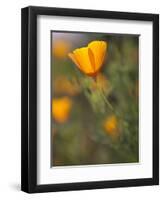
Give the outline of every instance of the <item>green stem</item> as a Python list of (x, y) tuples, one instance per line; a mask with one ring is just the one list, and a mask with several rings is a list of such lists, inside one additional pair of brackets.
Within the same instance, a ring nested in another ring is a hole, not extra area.
[(114, 111), (114, 110), (111, 104), (106, 97), (101, 87), (99, 87), (100, 91), (100, 93), (103, 99), (109, 108), (113, 111)]
[(111, 104), (107, 98), (106, 97), (103, 90), (100, 85), (99, 86), (96, 78), (95, 76), (94, 80), (97, 86), (97, 88), (98, 88), (103, 99), (109, 108), (110, 109), (111, 109), (113, 113), (114, 110)]

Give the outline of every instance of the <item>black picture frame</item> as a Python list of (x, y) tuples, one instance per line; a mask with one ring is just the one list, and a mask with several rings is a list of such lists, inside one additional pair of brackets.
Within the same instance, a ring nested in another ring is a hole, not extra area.
[[(134, 186), (157, 185), (159, 184), (159, 14), (132, 13), (124, 12), (103, 11), (95, 10), (69, 9), (63, 8), (38, 7), (31, 6), (22, 9), (21, 14), (21, 63), (21, 78), (22, 76), (21, 85), (21, 133), (21, 190), (30, 193), (74, 190), (93, 189), (104, 188), (127, 187)], [(37, 47), (37, 15), (51, 15), (60, 16), (83, 17), (93, 18), (114, 19), (145, 21), (151, 21), (153, 24), (153, 177), (149, 178), (131, 179), (107, 181), (84, 182), (57, 184), (38, 185), (37, 182)]]

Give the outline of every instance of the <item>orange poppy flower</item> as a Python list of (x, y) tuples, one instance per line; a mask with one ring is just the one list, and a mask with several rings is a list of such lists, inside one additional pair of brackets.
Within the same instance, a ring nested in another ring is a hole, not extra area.
[(104, 123), (104, 128), (107, 134), (111, 136), (117, 136), (118, 130), (118, 124), (117, 117), (114, 115), (110, 115), (112, 116), (107, 117)]
[(74, 79), (73, 79), (70, 81), (66, 76), (60, 75), (62, 76), (59, 76), (54, 79), (54, 83), (53, 85), (54, 91), (58, 94), (65, 94), (73, 96), (77, 95), (80, 91), (80, 88), (76, 80)]
[(67, 55), (70, 50), (70, 45), (68, 41), (60, 40), (58, 40), (54, 42), (53, 43), (52, 47), (53, 55), (59, 59), (67, 58), (66, 57)]
[(104, 41), (93, 41), (89, 43), (87, 47), (83, 47), (75, 50), (73, 52), (68, 54), (72, 61), (76, 64), (80, 71), (81, 71), (87, 75), (95, 77), (100, 70), (104, 61), (105, 56), (107, 47), (107, 43)]
[(72, 105), (72, 100), (70, 98), (66, 97), (62, 97), (60, 98), (54, 98), (52, 101), (52, 113), (55, 120), (60, 123), (63, 123), (67, 121), (69, 116)]

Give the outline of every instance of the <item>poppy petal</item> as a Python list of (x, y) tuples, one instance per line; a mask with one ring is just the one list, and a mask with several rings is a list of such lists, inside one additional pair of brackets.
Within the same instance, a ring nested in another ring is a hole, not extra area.
[(78, 66), (80, 70), (80, 65), (75, 57), (76, 56), (72, 53), (69, 53), (68, 55), (74, 63), (74, 64)]
[(107, 46), (107, 43), (103, 41), (94, 41), (90, 43), (89, 42), (88, 46), (91, 50), (93, 52), (95, 60), (95, 66), (96, 70), (99, 70), (101, 67), (104, 60), (105, 55)]
[(80, 66), (81, 71), (82, 71), (87, 74), (92, 73), (94, 73), (94, 68), (91, 63), (88, 51), (88, 48), (86, 47), (82, 47), (84, 48), (77, 49), (73, 52), (75, 56), (75, 57), (77, 60)]

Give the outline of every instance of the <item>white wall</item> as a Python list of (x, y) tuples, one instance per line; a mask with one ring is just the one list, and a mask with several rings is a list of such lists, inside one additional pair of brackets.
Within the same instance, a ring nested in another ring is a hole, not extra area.
[[(0, 137), (1, 135), (0, 144), (0, 199), (46, 199), (64, 199), (68, 200), (85, 199), (112, 199), (116, 200), (123, 199), (129, 199), (136, 200), (144, 198), (160, 200), (163, 193), (163, 187), (162, 182), (163, 176), (160, 172), (161, 185), (152, 187), (123, 188), (115, 189), (108, 189), (84, 191), (51, 193), (37, 194), (30, 195), (20, 192), (20, 136), (20, 123), (21, 119), (20, 112), (20, 90), (21, 86), (20, 59), (20, 46), (21, 42), (20, 27), (20, 8), (30, 5), (47, 6), (60, 7), (94, 9), (100, 9), (120, 11), (145, 12), (160, 13), (160, 35), (162, 38), (163, 28), (162, 24), (163, 10), (162, 0), (149, 1), (145, 0), (109, 0), (81, 0), (83, 1), (77, 0), (31, 0), (26, 1), (16, 0), (5, 0), (1, 1), (0, 12), (0, 21), (1, 25), (0, 34)], [(163, 104), (160, 105), (160, 152), (162, 155), (163, 149), (163, 143), (162, 139), (163, 123), (161, 122), (163, 119)], [(160, 45), (160, 77), (163, 76), (163, 71), (161, 68), (163, 61), (161, 57), (161, 45)], [(163, 91), (160, 90), (160, 102), (163, 102)], [(163, 155), (160, 161), (160, 169), (163, 167)], [(163, 86), (163, 79), (160, 78), (160, 86)], [(162, 39), (160, 37), (160, 44)]]

